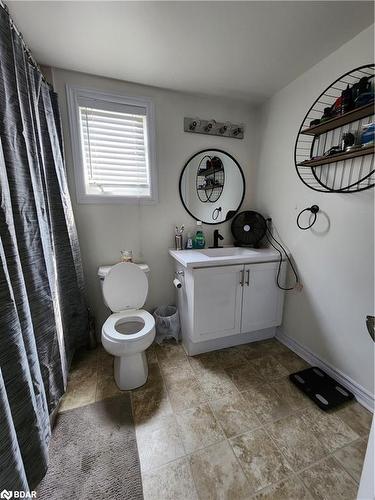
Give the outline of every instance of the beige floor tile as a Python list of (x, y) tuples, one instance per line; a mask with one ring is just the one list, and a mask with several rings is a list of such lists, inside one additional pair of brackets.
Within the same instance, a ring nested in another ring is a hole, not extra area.
[(255, 493), (261, 489), (274, 483), (284, 478), (293, 473), (292, 468), (263, 429), (255, 429), (257, 430), (247, 432), (239, 436), (230, 439), (230, 443), (248, 479), (251, 493)]
[(275, 359), (289, 372), (287, 373), (292, 373), (308, 368), (310, 365), (296, 354), (291, 351), (284, 352), (278, 353), (274, 355)]
[(180, 361), (178, 367), (172, 365), (172, 366), (165, 365), (162, 370), (162, 375), (167, 386), (170, 383), (174, 383), (186, 379), (194, 377), (194, 372), (186, 356), (184, 359)]
[(235, 397), (232, 396), (211, 402), (210, 405), (216, 418), (223, 429), (226, 436), (229, 437), (233, 437), (246, 431), (254, 429), (260, 426), (261, 424), (255, 413), (252, 410), (248, 401), (239, 394)]
[(142, 472), (152, 470), (185, 455), (185, 452), (180, 437), (176, 421), (174, 416), (170, 415), (158, 424), (154, 425), (142, 426), (136, 428), (136, 434), (139, 456)]
[(284, 455), (295, 471), (308, 467), (322, 458), (327, 454), (320, 442), (315, 436), (313, 432), (307, 427), (301, 416), (295, 415), (291, 416), (270, 424), (266, 428), (275, 442), (279, 449)]
[(289, 349), (275, 339), (267, 339), (269, 340), (260, 341), (247, 344), (248, 354), (248, 359), (251, 359), (253, 357), (261, 357), (279, 353), (282, 352), (289, 352)]
[(186, 359), (186, 355), (183, 348), (180, 344), (170, 343), (168, 342), (161, 345), (155, 344), (155, 349), (157, 357), (159, 363), (162, 368), (167, 367), (171, 368), (172, 366), (178, 367), (178, 365)]
[(239, 391), (244, 391), (251, 388), (255, 385), (263, 384), (265, 382), (260, 378), (256, 369), (253, 365), (248, 363), (240, 366), (228, 368), (225, 370), (228, 375)]
[(313, 500), (311, 495), (299, 479), (294, 476), (292, 478), (284, 480), (274, 485), (268, 487), (263, 490), (254, 496), (254, 500)]
[(68, 379), (68, 390), (73, 390), (79, 387), (82, 383), (86, 383), (90, 380), (96, 378), (97, 371), (98, 365), (98, 350), (79, 350), (74, 357)]
[(179, 427), (181, 438), (185, 448), (186, 453), (190, 453), (198, 449), (203, 448), (223, 439), (224, 439), (224, 435), (210, 408), (208, 404), (202, 404), (196, 407), (186, 410), (182, 412), (176, 413), (176, 416)]
[(148, 363), (149, 364), (154, 363), (158, 363), (158, 359), (157, 358), (155, 344), (152, 344), (146, 351), (146, 355)]
[(276, 358), (270, 355), (261, 358), (255, 359), (250, 362), (256, 371), (259, 377), (263, 378), (265, 381), (269, 381), (283, 377), (287, 376), (289, 371), (278, 362)]
[(95, 402), (96, 388), (97, 384), (98, 354), (98, 350), (78, 350), (73, 360), (68, 380), (68, 384), (67, 391), (62, 399), (59, 409), (60, 412), (83, 406)]
[(173, 409), (176, 411), (180, 411), (189, 408), (195, 407), (207, 400), (207, 396), (202, 389), (197, 379), (193, 375), (192, 377), (167, 384), (167, 389)]
[(71, 365), (70, 376), (81, 374), (84, 376), (87, 376), (94, 371), (96, 371), (97, 366), (98, 358), (101, 352), (100, 348), (90, 350), (84, 349), (79, 349), (75, 354)]
[(227, 441), (224, 441), (196, 452), (190, 456), (190, 463), (193, 476), (198, 492), (200, 500), (215, 500), (219, 499), (226, 500), (239, 500), (249, 498), (248, 483), (245, 476), (232, 451)]
[(349, 403), (335, 412), (335, 413), (360, 436), (367, 437), (370, 431), (372, 419), (372, 414), (360, 404), (354, 401)]
[(98, 401), (111, 397), (124, 393), (118, 387), (115, 382), (114, 378), (113, 365), (113, 357), (107, 353), (103, 349), (98, 352), (98, 369), (97, 384), (96, 391), (95, 400)]
[(98, 401), (108, 398), (117, 396), (127, 391), (121, 391), (116, 384), (112, 374), (104, 373), (106, 374), (100, 374), (100, 371), (98, 374), (98, 380), (96, 390), (95, 400)]
[(226, 372), (223, 370), (219, 370), (215, 372), (207, 372), (203, 375), (197, 372), (197, 377), (202, 388), (206, 395), (209, 400), (214, 400), (229, 396), (235, 396), (239, 393), (237, 389)]
[(216, 373), (218, 371), (222, 371), (224, 367), (218, 366), (216, 358), (213, 353), (205, 353), (198, 355), (194, 356), (190, 356), (187, 358), (193, 370), (197, 377), (202, 377), (206, 374), (212, 373)]
[(353, 479), (349, 475), (334, 458), (328, 457), (312, 467), (300, 473), (300, 477), (315, 499), (324, 500), (331, 500), (335, 499), (346, 500), (355, 500), (357, 493), (357, 485)]
[(358, 482), (360, 481), (361, 474), (363, 466), (363, 463), (367, 447), (367, 439), (360, 439), (338, 450), (334, 453), (334, 457), (338, 460), (348, 473)]
[(198, 500), (195, 486), (191, 472), (189, 462), (187, 458), (181, 458), (162, 467), (152, 472), (143, 473), (142, 477), (144, 500)]
[(269, 384), (265, 383), (261, 385), (256, 385), (250, 389), (242, 393), (249, 403), (250, 406), (262, 423), (266, 423), (277, 420), (291, 414), (293, 410), (283, 398), (279, 397)]
[(80, 384), (72, 388), (68, 386), (68, 390), (63, 397), (60, 404), (59, 408), (59, 412), (61, 412), (72, 409), (87, 405), (95, 402), (95, 399), (97, 383), (96, 375), (95, 373), (95, 377), (87, 380), (81, 380)]
[(172, 414), (173, 412), (166, 389), (164, 388), (162, 392), (158, 392), (147, 394), (142, 398), (134, 398), (134, 392), (132, 392), (132, 408), (134, 421), (136, 426), (151, 425), (153, 426), (162, 421), (168, 416)]
[(247, 359), (244, 353), (237, 347), (233, 347), (229, 348), (216, 351), (213, 353), (215, 361), (217, 365), (223, 368), (227, 368), (233, 366), (238, 366), (247, 363)]
[(307, 407), (311, 407), (313, 403), (312, 403), (310, 399), (306, 396), (290, 381), (288, 377), (284, 377), (270, 382), (270, 385), (277, 395), (282, 399), (294, 410), (299, 410)]
[(301, 418), (305, 421), (306, 425), (316, 436), (326, 449), (330, 453), (355, 440), (359, 437), (353, 430), (340, 419), (337, 415), (328, 413), (321, 410), (318, 407), (314, 406), (304, 410), (301, 414)]
[(142, 401), (148, 399), (162, 399), (166, 392), (165, 384), (161, 375), (160, 369), (157, 364), (152, 364), (149, 366), (148, 379), (144, 385), (132, 391), (132, 397), (135, 402), (137, 400)]

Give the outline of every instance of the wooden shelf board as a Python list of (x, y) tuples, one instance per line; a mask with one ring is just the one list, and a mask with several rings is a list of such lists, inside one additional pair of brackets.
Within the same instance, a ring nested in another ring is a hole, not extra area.
[(197, 173), (197, 176), (202, 177), (206, 177), (213, 174), (221, 172), (225, 171), (224, 170), (224, 168), (217, 169), (209, 168), (211, 169), (202, 170), (202, 171)]
[(364, 156), (375, 153), (375, 145), (373, 144), (355, 151), (348, 152), (326, 157), (313, 160), (307, 160), (298, 164), (297, 166), (308, 166), (313, 167), (333, 163), (346, 160), (357, 157)]
[(331, 130), (341, 127), (347, 124), (369, 116), (374, 115), (374, 103), (355, 109), (343, 115), (338, 116), (315, 126), (302, 130), (300, 134), (316, 136), (314, 135), (320, 135)]
[(218, 188), (222, 189), (225, 186), (221, 185), (218, 185), (220, 186), (203, 187), (198, 187), (197, 190), (199, 191), (203, 191), (212, 190)]

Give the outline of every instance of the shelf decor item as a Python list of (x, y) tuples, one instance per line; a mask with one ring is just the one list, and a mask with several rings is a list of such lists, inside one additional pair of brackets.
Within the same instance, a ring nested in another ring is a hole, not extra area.
[(318, 98), (309, 109), (300, 127), (295, 144), (295, 166), (298, 174), (303, 183), (315, 191), (324, 192), (351, 193), (365, 190), (373, 187), (375, 183), (375, 176), (374, 155), (375, 149), (373, 137), (375, 65), (371, 64), (359, 67), (345, 74), (330, 85)]

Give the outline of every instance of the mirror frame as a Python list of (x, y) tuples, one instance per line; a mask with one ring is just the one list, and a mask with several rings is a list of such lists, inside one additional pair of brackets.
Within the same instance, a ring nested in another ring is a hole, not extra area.
[(224, 220), (219, 222), (210, 222), (200, 221), (204, 224), (211, 225), (216, 225), (225, 223), (232, 219), (239, 211), (244, 199), (246, 190), (246, 183), (244, 174), (242, 169), (240, 165), (236, 159), (232, 155), (225, 151), (215, 148), (207, 148), (199, 151), (190, 157), (186, 162), (181, 172), (179, 180), (179, 193), (181, 201), (185, 209), (193, 219), (197, 220), (201, 220), (192, 214), (186, 205), (182, 196), (182, 178), (186, 168), (193, 158), (202, 153), (215, 152), (221, 153), (229, 157), (237, 166), (241, 175), (243, 183), (243, 190), (242, 194), (241, 199), (236, 209), (232, 211), (233, 213), (231, 216)]

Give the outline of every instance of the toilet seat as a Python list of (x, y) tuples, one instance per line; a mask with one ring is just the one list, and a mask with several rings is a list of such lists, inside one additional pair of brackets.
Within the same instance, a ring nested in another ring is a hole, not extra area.
[[(120, 343), (129, 342), (134, 342), (142, 339), (148, 334), (153, 332), (155, 327), (155, 321), (152, 315), (147, 311), (140, 309), (130, 309), (123, 311), (114, 313), (104, 322), (102, 329), (102, 334), (112, 341), (116, 341)], [(121, 333), (116, 330), (116, 324), (123, 319), (127, 319), (137, 321), (144, 323), (143, 328), (134, 334), (125, 334)]]

